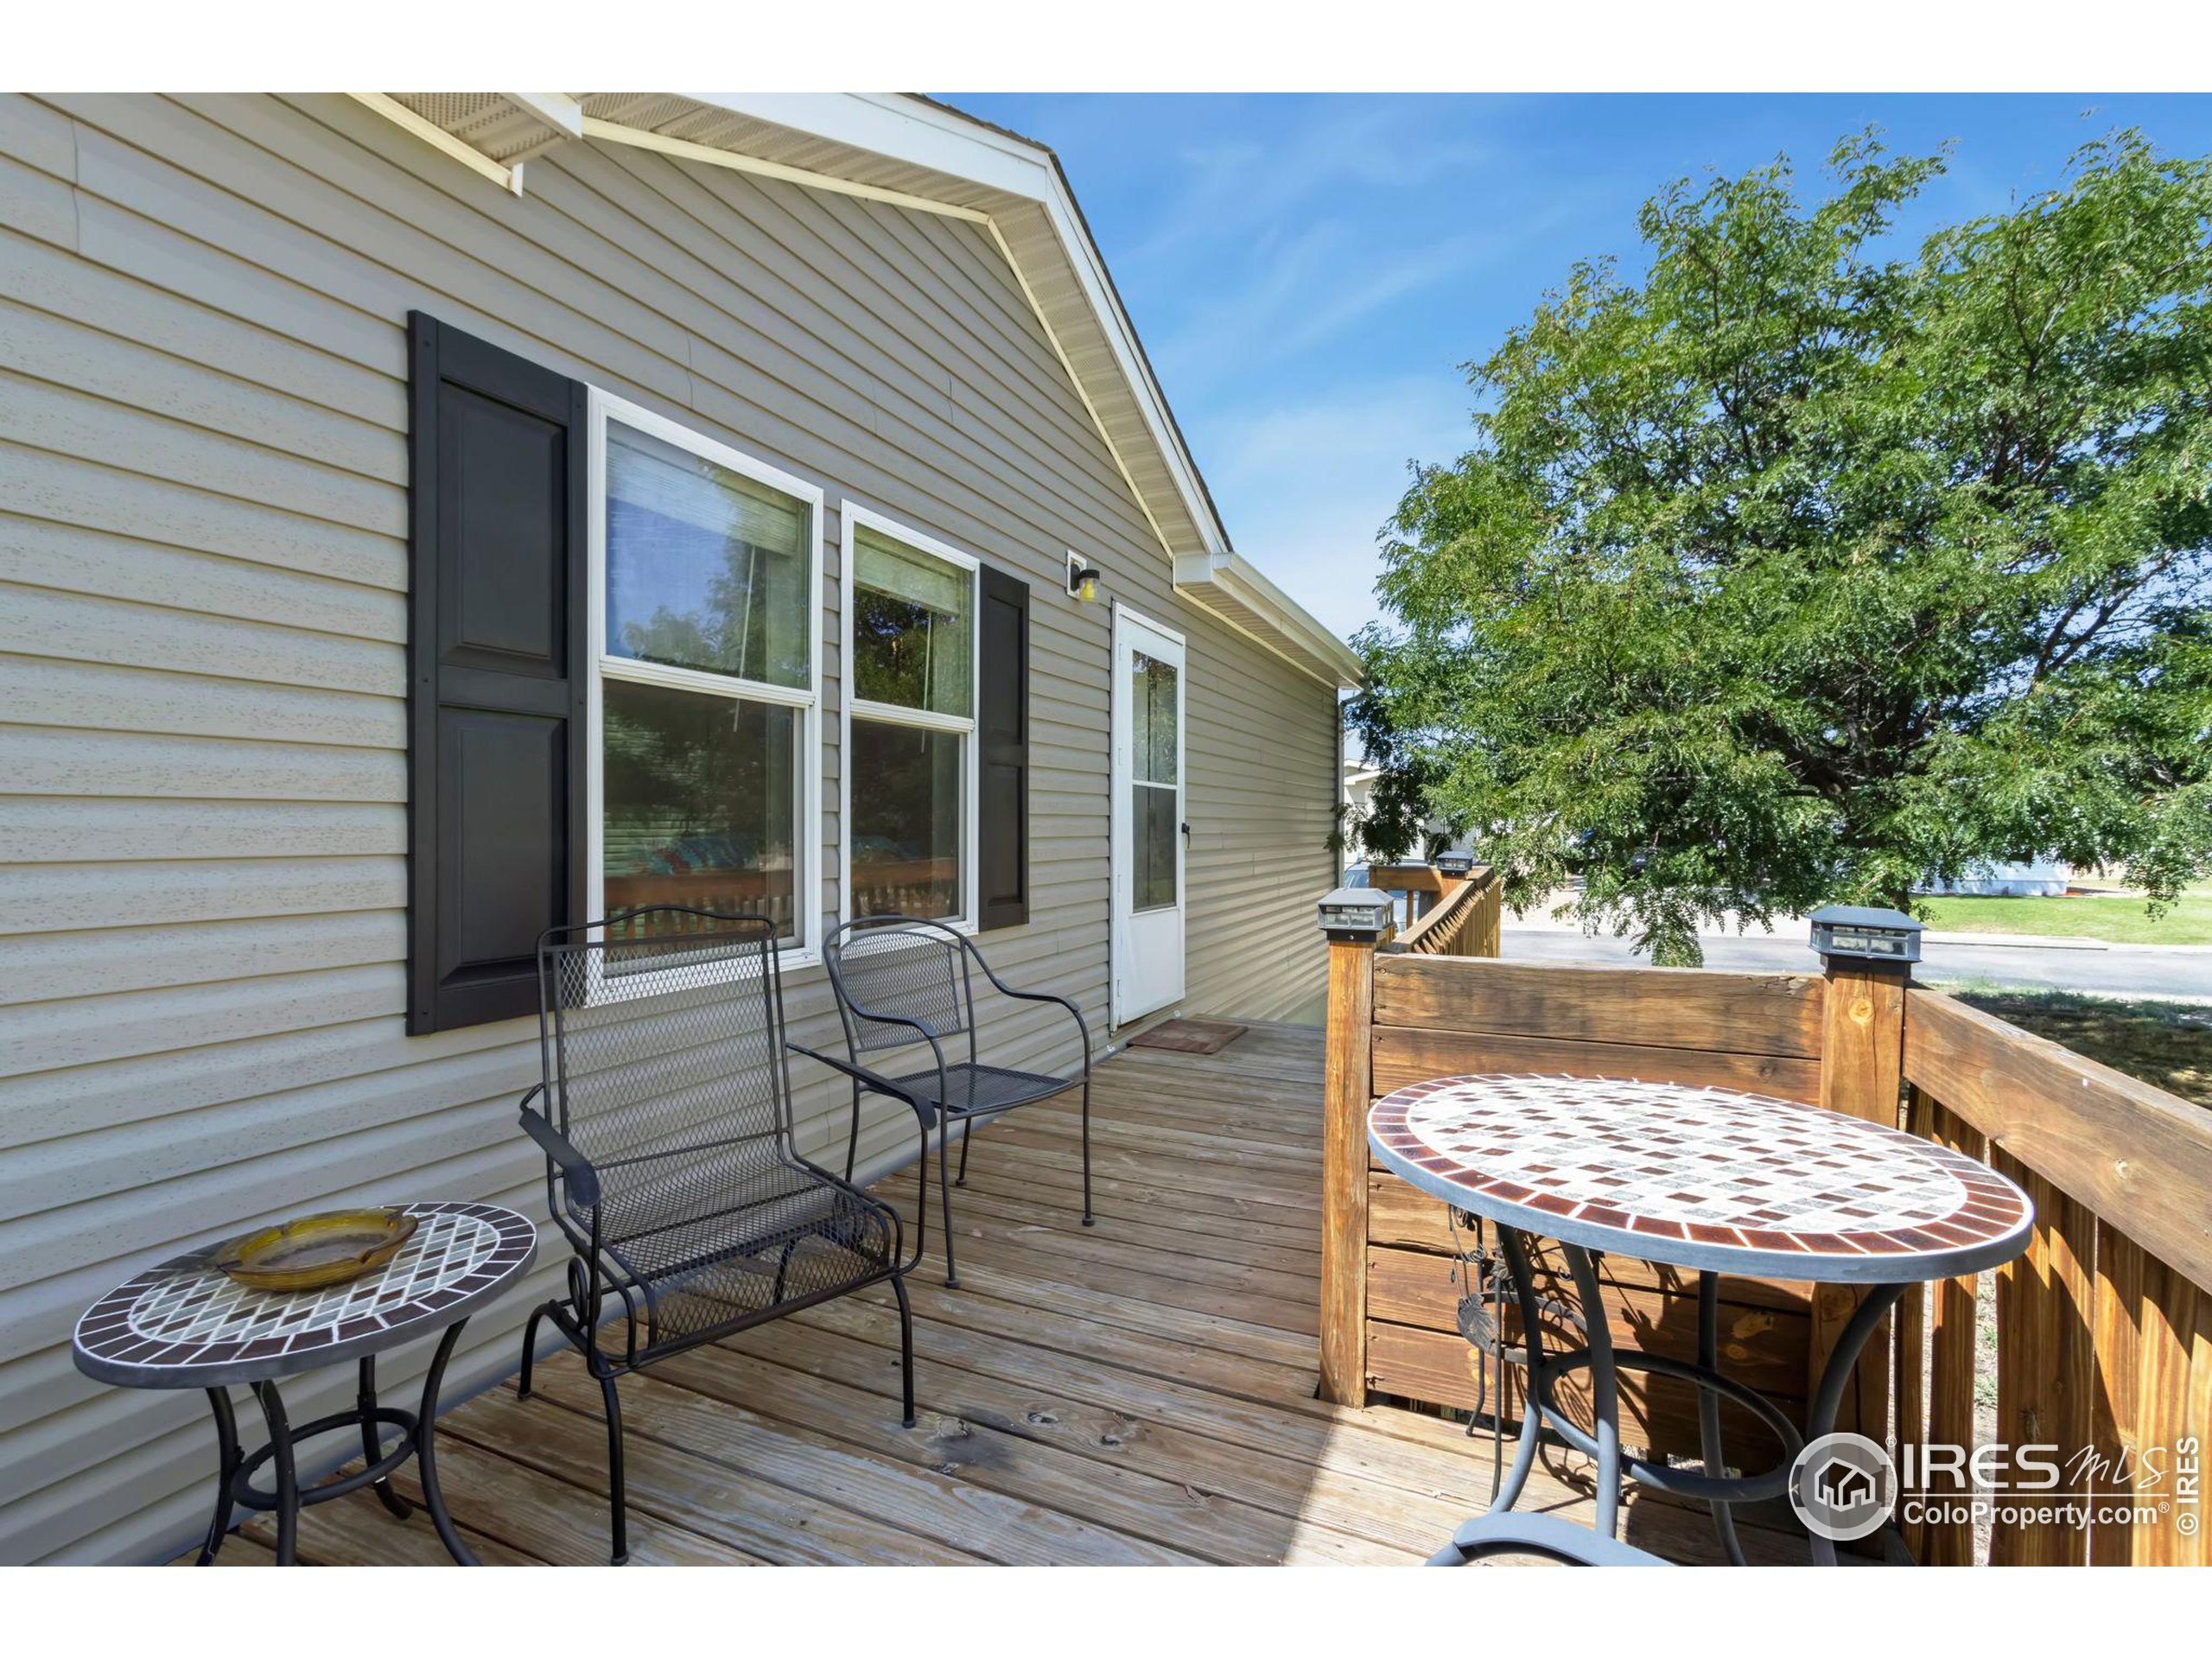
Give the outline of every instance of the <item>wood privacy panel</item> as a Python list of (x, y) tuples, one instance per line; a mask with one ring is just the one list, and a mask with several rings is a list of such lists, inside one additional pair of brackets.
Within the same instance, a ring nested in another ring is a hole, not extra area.
[[(1384, 1171), (1375, 1170), (1368, 1258), (1369, 1367), (1371, 1386), (1380, 1392), (1466, 1409), (1473, 1404), (1473, 1352), (1458, 1332), (1455, 1313), (1462, 1287), (1455, 1258), (1435, 1249), (1437, 1234), (1450, 1246), (1444, 1208)], [(1804, 1287), (1729, 1278), (1723, 1280), (1719, 1324), (1723, 1370), (1775, 1396), (1794, 1417), (1802, 1418), (1810, 1328)], [(1611, 1255), (1599, 1264), (1616, 1346), (1695, 1360), (1696, 1276)], [(1649, 1383), (1624, 1373), (1623, 1440), (1662, 1454), (1693, 1454), (1699, 1449), (1694, 1395), (1666, 1379)], [(1751, 1416), (1731, 1406), (1723, 1415), (1730, 1454), (1747, 1465), (1762, 1464), (1772, 1438)], [(1541, 1294), (1567, 1306), (1575, 1303), (1571, 1281), (1554, 1249), (1540, 1249), (1535, 1265)], [(1589, 1427), (1587, 1390), (1579, 1378), (1564, 1379), (1558, 1395), (1572, 1420)], [(1579, 1337), (1562, 1321), (1551, 1320), (1544, 1334), (1554, 1351)], [(1508, 1299), (1507, 1340), (1518, 1341), (1521, 1323)], [(1474, 1236), (1463, 1230), (1459, 1243), (1471, 1249)], [(1424, 1391), (1440, 1381), (1448, 1386), (1444, 1394)], [(1397, 1243), (1411, 1235), (1421, 1236), (1421, 1245)], [(1416, 1219), (1424, 1211), (1433, 1218), (1426, 1227)]]
[(1436, 1077), (1495, 1071), (1551, 1073), (1581, 1077), (1666, 1078), (1688, 1084), (1727, 1087), (1808, 1102), (1818, 1096), (1819, 1062), (1772, 1056), (1639, 1046), (1582, 1039), (1559, 1039), (1382, 1026), (1374, 1033), (1375, 1086), (1379, 1094)]
[(1821, 1054), (1823, 983), (1818, 974), (1742, 974), (1700, 969), (1528, 965), (1487, 959), (1452, 958), (1424, 962), (1386, 953), (1376, 960), (1376, 1024), (1566, 1041), (1815, 1059)]
[[(1658, 1078), (1732, 1087), (1809, 1102), (1818, 1101), (1825, 984), (1816, 975), (1746, 975), (1694, 970), (1554, 968), (1485, 960), (1378, 954), (1374, 965), (1373, 1093), (1438, 1077), (1491, 1071)], [(1457, 1332), (1452, 1237), (1445, 1206), (1376, 1167), (1369, 1192), (1369, 1373), (1375, 1389), (1468, 1409), (1475, 1401), (1471, 1351)], [(1726, 1278), (1722, 1282), (1722, 1368), (1770, 1393), (1802, 1421), (1812, 1343), (1809, 1285)], [(1696, 1275), (1610, 1255), (1600, 1264), (1617, 1345), (1688, 1361), (1696, 1359)], [(1694, 1395), (1685, 1385), (1623, 1376), (1623, 1439), (1657, 1455), (1688, 1455), (1699, 1449)], [(1772, 1439), (1748, 1414), (1727, 1406), (1723, 1425), (1731, 1459), (1761, 1465)], [(1540, 1256), (1539, 1273), (1551, 1298), (1572, 1305), (1572, 1287), (1557, 1261)], [(1569, 1414), (1587, 1427), (1587, 1390), (1569, 1378), (1558, 1392)], [(1555, 1346), (1575, 1335), (1564, 1325), (1546, 1333)]]

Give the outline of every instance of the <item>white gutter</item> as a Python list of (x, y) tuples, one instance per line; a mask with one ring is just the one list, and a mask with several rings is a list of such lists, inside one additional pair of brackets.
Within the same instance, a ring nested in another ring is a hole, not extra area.
[[(1180, 555), (1174, 560), (1173, 575), (1177, 591), (1277, 654), (1341, 689), (1357, 689), (1365, 683), (1359, 655), (1238, 554), (1226, 553)], [(1255, 635), (1216, 600), (1252, 613), (1283, 637), (1280, 643)]]
[(521, 168), (497, 162), (385, 93), (350, 93), (356, 100), (415, 137), (514, 194), (522, 194)]

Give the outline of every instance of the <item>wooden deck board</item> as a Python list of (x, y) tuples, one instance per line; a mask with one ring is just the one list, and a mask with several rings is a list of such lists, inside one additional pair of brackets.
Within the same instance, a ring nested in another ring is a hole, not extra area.
[[(1336, 1406), (1316, 1398), (1320, 1033), (1257, 1025), (1217, 1057), (1135, 1050), (1100, 1067), (1092, 1100), (1097, 1227), (1080, 1227), (1079, 1118), (1071, 1099), (1026, 1110), (978, 1134), (970, 1187), (954, 1194), (962, 1287), (945, 1289), (932, 1192), (930, 1254), (909, 1282), (916, 1319), (918, 1423), (899, 1424), (897, 1316), (887, 1290), (842, 1300), (677, 1357), (624, 1382), (633, 1558), (641, 1563), (1276, 1562), (1414, 1564), (1489, 1499), (1490, 1447), (1444, 1420), (1389, 1408)], [(598, 1392), (572, 1356), (543, 1363), (537, 1398), (496, 1387), (442, 1419), (442, 1480), (455, 1517), (487, 1561), (582, 1563), (604, 1558), (607, 1475)], [(364, 1491), (306, 1515), (302, 1558), (336, 1564), (429, 1562), (443, 1558), (426, 1519), (391, 1520)], [(1718, 1558), (1704, 1512), (1660, 1499), (1632, 1497), (1624, 1532), (1634, 1543), (1687, 1562)], [(1580, 1459), (1550, 1453), (1531, 1482), (1523, 1507), (1587, 1519), (1589, 1500)], [(226, 1564), (267, 1564), (274, 1530), (260, 1517), (226, 1547)], [(1744, 1526), (1754, 1560), (1802, 1560), (1802, 1544), (1781, 1531)], [(882, 1189), (912, 1217), (911, 1173)]]

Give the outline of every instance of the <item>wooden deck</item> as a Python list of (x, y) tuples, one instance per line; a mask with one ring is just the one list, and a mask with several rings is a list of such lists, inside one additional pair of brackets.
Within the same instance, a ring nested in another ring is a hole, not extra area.
[[(633, 1560), (651, 1563), (1417, 1563), (1489, 1498), (1491, 1446), (1448, 1421), (1396, 1408), (1331, 1407), (1316, 1400), (1321, 1043), (1318, 1029), (1255, 1027), (1217, 1057), (1129, 1050), (1099, 1070), (1093, 1102), (1098, 1225), (1081, 1228), (1077, 1112), (1055, 1102), (1022, 1110), (978, 1136), (967, 1191), (956, 1193), (963, 1288), (944, 1290), (938, 1247), (911, 1281), (916, 1317), (918, 1426), (899, 1423), (897, 1323), (888, 1293), (844, 1300), (674, 1359), (624, 1383)], [(487, 1563), (590, 1563), (606, 1559), (605, 1447), (596, 1394), (572, 1355), (540, 1367), (540, 1393), (524, 1403), (504, 1383), (442, 1419), (439, 1460), (449, 1507)], [(425, 1518), (393, 1522), (365, 1491), (308, 1512), (301, 1523), (301, 1558), (322, 1564), (430, 1563), (445, 1558)], [(1683, 1562), (1718, 1559), (1704, 1512), (1651, 1497), (1630, 1502), (1625, 1536)], [(1559, 1452), (1537, 1473), (1523, 1506), (1587, 1518), (1579, 1458)], [(1803, 1560), (1802, 1542), (1779, 1531), (1744, 1529), (1755, 1560)], [(225, 1563), (270, 1562), (266, 1516), (225, 1547)], [(887, 1188), (912, 1214), (911, 1175)]]

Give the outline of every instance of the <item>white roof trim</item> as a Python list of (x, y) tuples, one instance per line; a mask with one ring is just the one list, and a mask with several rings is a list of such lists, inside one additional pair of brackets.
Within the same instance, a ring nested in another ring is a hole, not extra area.
[[(1105, 326), (1118, 366), (1136, 393), (1154, 441), (1166, 457), (1185, 504), (1209, 551), (1229, 552), (1230, 542), (1199, 481), (1198, 470), (1168, 416), (1166, 400), (1147, 367), (1132, 326), (1113, 290), (1102, 256), (1089, 235), (1051, 152), (924, 101), (896, 94), (695, 94), (701, 101), (962, 178), (1036, 203), (1046, 210), (1090, 307)], [(1027, 280), (1010, 249), (1008, 261)]]
[(583, 119), (581, 104), (573, 95), (563, 93), (509, 92), (503, 95), (512, 104), (543, 120), (546, 124), (564, 133), (571, 139), (583, 137)]
[(362, 105), (507, 191), (518, 194), (522, 191), (520, 169), (499, 162), (385, 93), (358, 92), (349, 94)]
[[(1088, 235), (1052, 152), (925, 102), (896, 93), (690, 93), (700, 102), (784, 126), (986, 186), (1044, 207), (1077, 282), (1103, 326), (1122, 378), (1137, 395), (1137, 406), (1208, 553), (1228, 550), (1230, 542), (1168, 414), (1168, 404), (1137, 345), (1137, 333), (1114, 294), (1103, 257)], [(991, 231), (1093, 418), (1170, 561), (1177, 551), (1133, 477), (1046, 315), (1027, 272), (991, 218)]]
[[(1348, 647), (1233, 550), (1058, 164), (1049, 149), (920, 99), (899, 94), (691, 93), (650, 95), (658, 111), (639, 109), (639, 98), (588, 94), (499, 94), (550, 124), (568, 130), (570, 108), (584, 138), (646, 148), (675, 156), (978, 223), (1008, 264), (1052, 346), (1174, 571), (1178, 590), (1230, 626), (1315, 677), (1339, 686), (1359, 684), (1359, 661)], [(387, 96), (374, 94), (361, 100), (496, 182), (520, 192), (520, 166), (507, 168)], [(791, 162), (744, 153), (744, 131), (715, 133), (716, 112), (785, 130), (783, 141), (762, 134), (761, 148), (784, 147)], [(690, 126), (709, 143), (585, 113), (594, 102), (608, 116), (638, 115), (659, 128)], [(1064, 325), (1085, 336), (1094, 322), (1098, 334), (1071, 349), (1053, 323), (1053, 304)], [(787, 140), (794, 133), (837, 148), (843, 156), (810, 145), (796, 156)], [(886, 178), (885, 161), (933, 179)], [(1002, 220), (1008, 213), (1025, 222), (1011, 237)], [(1152, 451), (1135, 466), (1125, 445)], [(1067, 306), (1071, 283), (1083, 306)], [(1099, 398), (1119, 411), (1110, 422)], [(1175, 543), (1194, 535), (1198, 547)]]
[(581, 136), (650, 149), (658, 153), (869, 200), (982, 225), (991, 224), (990, 215), (980, 210), (843, 179), (763, 159), (741, 156), (728, 149), (586, 116), (582, 118)]
[(1318, 678), (1341, 689), (1357, 689), (1364, 683), (1362, 660), (1352, 649), (1291, 600), (1240, 555), (1226, 551), (1217, 554), (1178, 555), (1173, 568), (1177, 591), (1216, 614), (1220, 620)]

